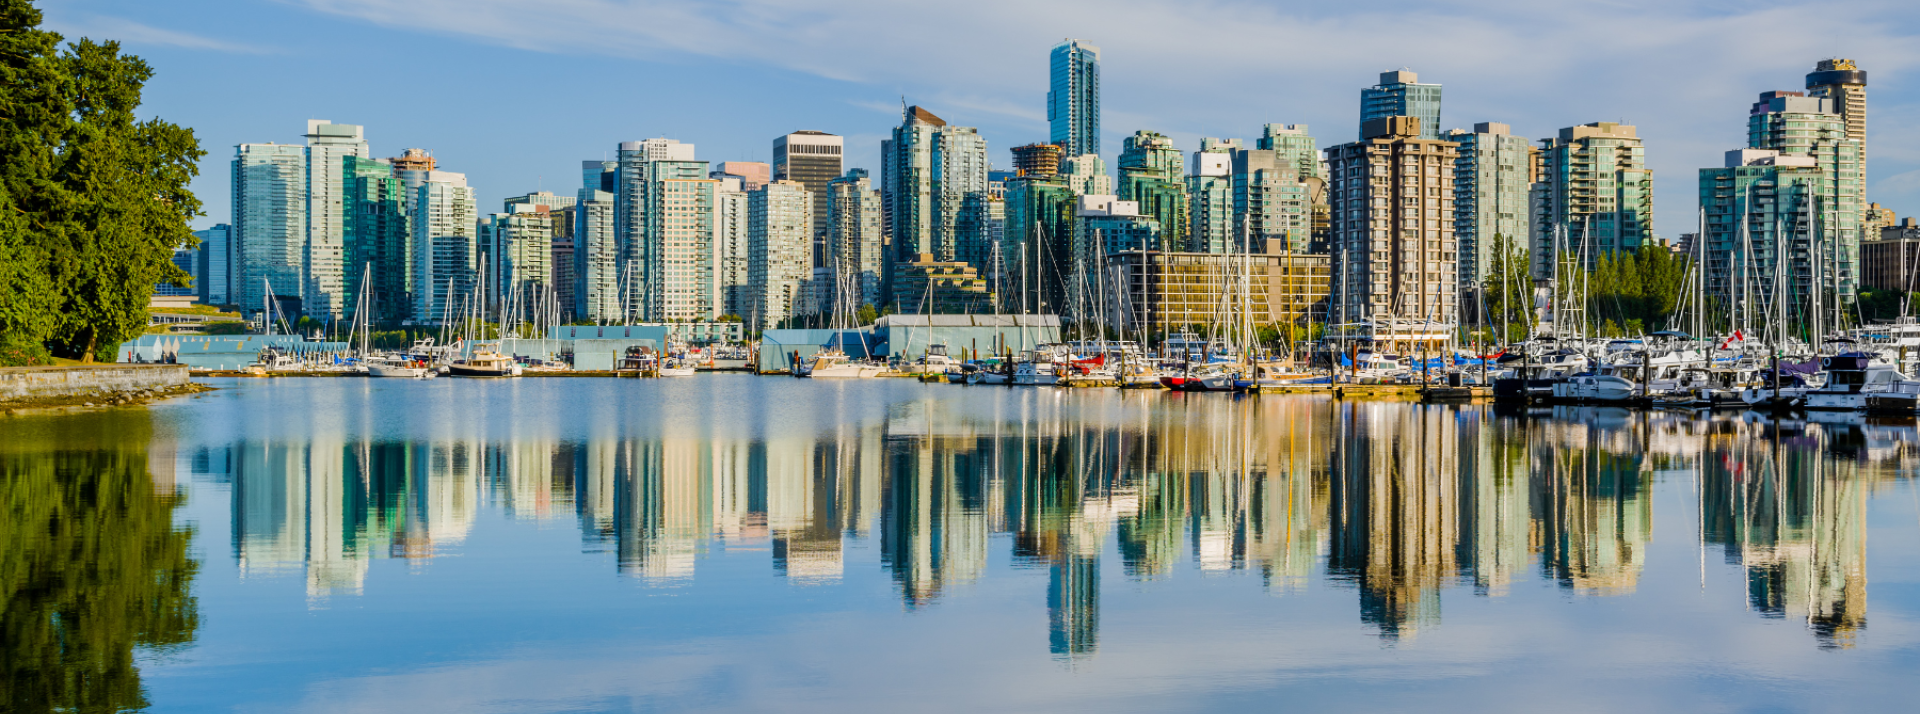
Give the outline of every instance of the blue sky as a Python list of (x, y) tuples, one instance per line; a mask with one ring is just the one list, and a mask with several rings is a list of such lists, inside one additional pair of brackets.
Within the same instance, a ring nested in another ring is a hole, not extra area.
[(980, 0), (958, 4), (864, 0), (810, 3), (789, 0), (233, 0), (42, 0), (49, 26), (72, 37), (113, 38), (154, 65), (145, 111), (195, 129), (208, 153), (195, 188), (207, 211), (196, 227), (226, 220), (230, 211), (227, 166), (235, 143), (299, 140), (309, 117), (364, 125), (376, 156), (393, 156), (409, 146), (431, 150), (448, 170), (466, 172), (485, 210), (498, 210), (499, 199), (541, 188), (566, 194), (579, 188), (579, 161), (608, 156), (619, 141), (664, 136), (696, 144), (701, 160), (769, 160), (773, 137), (801, 128), (846, 135), (850, 166), (875, 167), (880, 138), (897, 122), (901, 98), (983, 132), (998, 166), (1009, 164), (1008, 147), (1045, 139), (1046, 57), (1051, 45), (1071, 35), (1103, 48), (1103, 147), (1110, 161), (1134, 129), (1160, 130), (1191, 151), (1202, 136), (1255, 138), (1264, 123), (1307, 123), (1323, 147), (1354, 139), (1359, 91), (1382, 71), (1406, 67), (1445, 87), (1444, 126), (1501, 120), (1529, 139), (1589, 121), (1625, 121), (1640, 126), (1656, 176), (1656, 232), (1670, 238), (1694, 225), (1696, 171), (1743, 144), (1747, 107), (1761, 90), (1802, 88), (1804, 74), (1822, 57), (1851, 56), (1869, 73), (1869, 198), (1906, 215), (1920, 208), (1920, 131), (1911, 70), (1920, 64), (1920, 9), (1911, 2), (1524, 2), (1513, 0), (1300, 5), (1243, 1), (1073, 0)]

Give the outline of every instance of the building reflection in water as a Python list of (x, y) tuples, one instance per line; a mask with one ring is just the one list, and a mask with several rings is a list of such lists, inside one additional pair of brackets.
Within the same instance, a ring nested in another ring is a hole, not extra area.
[[(1009, 390), (1005, 399), (913, 401), (891, 405), (884, 418), (847, 420), (804, 431), (767, 425), (758, 436), (729, 436), (695, 425), (638, 439), (608, 431), (580, 441), (528, 439), (502, 443), (450, 436), (418, 443), (361, 442), (315, 437), (303, 443), (245, 442), (190, 454), (194, 471), (233, 483), (233, 549), (244, 576), (304, 571), (311, 597), (362, 591), (372, 558), (425, 559), (461, 543), (482, 510), (536, 523), (573, 515), (586, 551), (610, 553), (619, 573), (661, 585), (685, 584), (714, 551), (770, 552), (770, 570), (798, 586), (837, 583), (847, 571), (849, 542), (872, 542), (906, 609), (923, 609), (985, 575), (992, 543), (1004, 536), (1015, 567), (1045, 570), (1050, 652), (1069, 663), (1098, 652), (1102, 575), (1148, 582), (1190, 567), (1203, 574), (1254, 571), (1269, 592), (1283, 596), (1319, 576), (1355, 589), (1360, 621), (1390, 643), (1440, 625), (1446, 592), (1499, 598), (1532, 576), (1586, 596), (1619, 596), (1638, 589), (1653, 532), (1653, 486), (1675, 478), (1698, 483), (1699, 513), (1666, 516), (1701, 523), (1699, 537), (1745, 573), (1751, 606), (1766, 617), (1804, 618), (1823, 646), (1844, 647), (1865, 624), (1865, 501), (1878, 475), (1916, 463), (1912, 427), (1776, 424), (1732, 418), (1559, 407), (1552, 416), (1501, 413), (1490, 408), (1156, 394), (1069, 398), (1055, 392)], [(1110, 551), (1120, 568), (1102, 573)]]

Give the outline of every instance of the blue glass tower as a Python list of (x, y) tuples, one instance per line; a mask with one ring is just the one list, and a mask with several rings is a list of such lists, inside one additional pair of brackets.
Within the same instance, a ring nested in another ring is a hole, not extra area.
[(1078, 40), (1068, 39), (1052, 48), (1050, 60), (1050, 89), (1048, 95), (1048, 116), (1050, 123), (1050, 143), (1062, 146), (1066, 157), (1100, 153), (1099, 49)]
[[(1362, 89), (1361, 124), (1374, 119), (1396, 116), (1411, 116), (1419, 119), (1419, 139), (1438, 139), (1442, 93), (1442, 86), (1438, 84), (1422, 84), (1417, 82), (1417, 74), (1407, 69), (1381, 73), (1379, 86)], [(1366, 139), (1364, 129), (1360, 139)]]

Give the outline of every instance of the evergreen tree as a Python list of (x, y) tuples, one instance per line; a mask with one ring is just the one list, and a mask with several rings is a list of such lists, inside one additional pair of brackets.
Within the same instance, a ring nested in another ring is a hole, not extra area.
[(147, 304), (155, 283), (186, 284), (188, 277), (169, 260), (175, 247), (193, 244), (188, 221), (199, 212), (200, 204), (187, 188), (204, 153), (190, 130), (159, 120), (139, 121), (134, 114), (152, 69), (138, 57), (120, 54), (118, 43), (84, 39), (60, 49), (61, 36), (38, 29), (42, 15), (28, 0), (0, 0), (0, 154), (8, 157), (0, 171), (0, 343), (45, 345), (61, 357), (110, 359), (119, 343), (140, 334), (147, 322)]

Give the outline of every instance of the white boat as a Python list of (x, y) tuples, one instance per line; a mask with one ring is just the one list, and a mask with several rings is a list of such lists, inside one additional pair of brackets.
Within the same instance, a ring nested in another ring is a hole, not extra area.
[(1059, 380), (1057, 368), (1050, 355), (1043, 351), (1031, 353), (1029, 359), (1017, 363), (1012, 378), (1012, 384), (1019, 386), (1050, 386), (1058, 384)]
[(883, 366), (851, 361), (845, 354), (837, 350), (827, 350), (816, 354), (806, 365), (800, 376), (816, 378), (877, 378), (884, 370)]
[(690, 377), (696, 374), (694, 363), (677, 359), (669, 359), (658, 371), (658, 376), (663, 377)]
[(1826, 368), (1828, 376), (1825, 384), (1818, 388), (1807, 391), (1804, 397), (1804, 408), (1813, 411), (1865, 411), (1869, 397), (1880, 393), (1900, 390), (1899, 384), (1908, 381), (1894, 365), (1875, 362), (1870, 354), (1855, 352), (1822, 358), (1822, 366)]
[(435, 372), (427, 363), (422, 362), (389, 358), (377, 358), (366, 360), (367, 372), (371, 377), (424, 379), (434, 376)]

